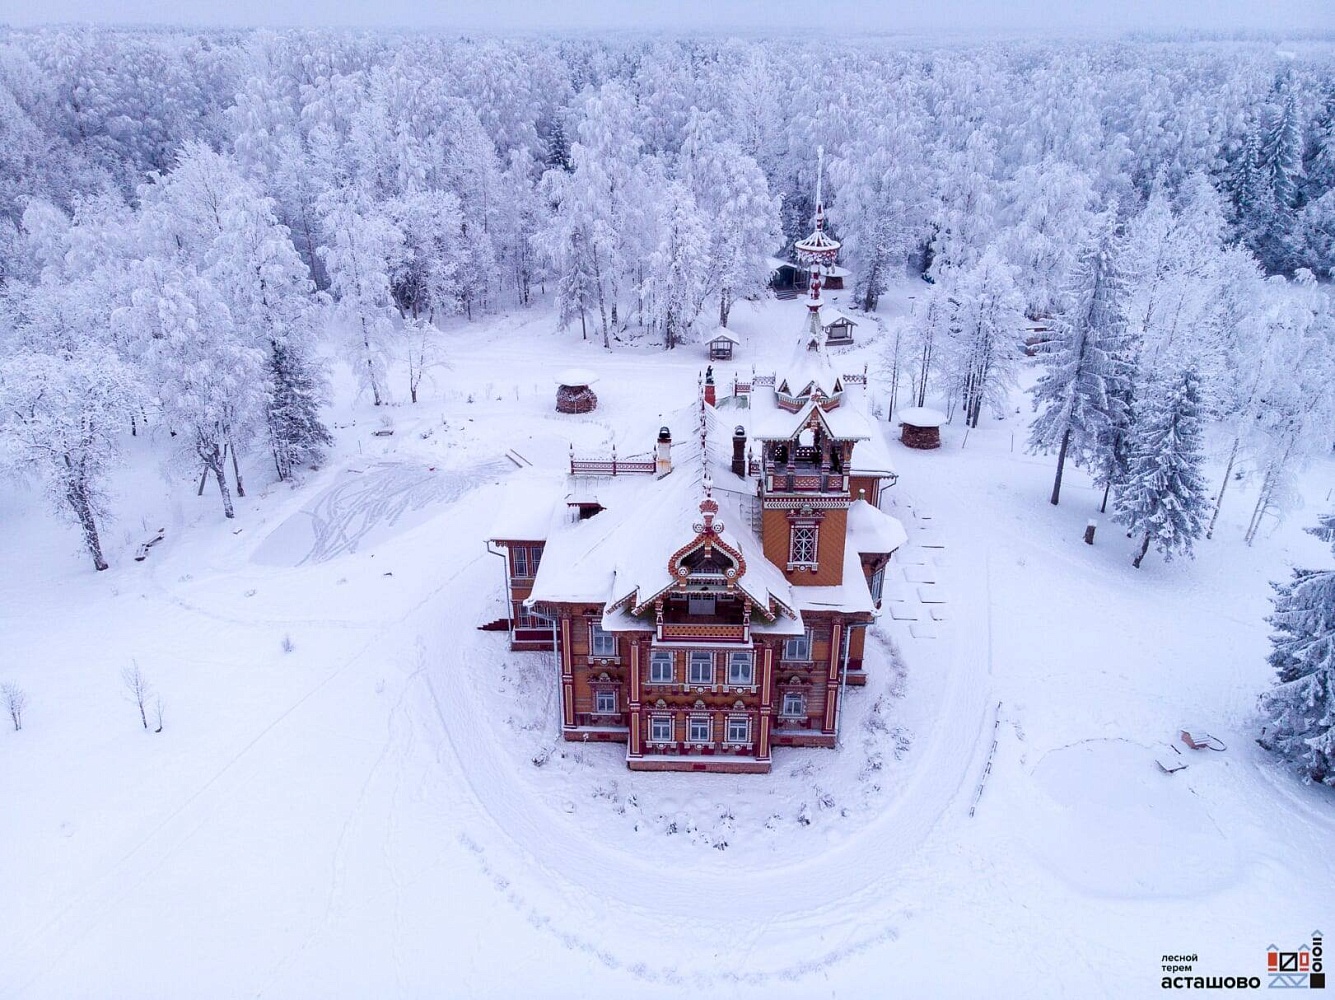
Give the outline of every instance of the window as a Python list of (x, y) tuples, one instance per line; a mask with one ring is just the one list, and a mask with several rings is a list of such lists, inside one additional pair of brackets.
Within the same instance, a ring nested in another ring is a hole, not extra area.
[(672, 742), (674, 738), (673, 729), (673, 720), (671, 716), (654, 715), (650, 720), (650, 741), (654, 743), (663, 743)]
[(812, 631), (808, 628), (802, 636), (791, 638), (785, 641), (783, 649), (783, 659), (791, 661), (811, 661)]
[(870, 581), (869, 588), (872, 598), (879, 604), (882, 599), (885, 567), (883, 566), (874, 572)]
[(750, 743), (750, 719), (746, 716), (728, 716), (726, 742), (731, 743)]
[(689, 719), (689, 743), (708, 743), (712, 741), (712, 726), (710, 717), (706, 715), (691, 715)]
[(519, 603), (516, 623), (516, 627), (520, 629), (551, 629), (553, 620)]
[(650, 667), (650, 682), (661, 684), (672, 683), (674, 679), (673, 653), (662, 651), (652, 653)]
[(691, 615), (714, 615), (716, 608), (715, 598), (711, 597), (692, 597), (688, 599), (688, 613)]
[(791, 528), (790, 543), (790, 563), (794, 565), (815, 565), (817, 561), (818, 528), (814, 525), (796, 525)]
[(616, 638), (614, 634), (605, 631), (597, 624), (591, 624), (590, 652), (592, 656), (601, 657), (611, 657), (616, 655)]
[(713, 685), (714, 658), (712, 652), (691, 651), (689, 659), (689, 671), (688, 678), (690, 684), (699, 685)]
[(732, 685), (752, 685), (754, 676), (754, 661), (752, 652), (733, 652), (729, 654), (728, 673), (728, 683)]
[(517, 578), (531, 578), (536, 576), (543, 550), (543, 546), (512, 545), (513, 576)]
[(595, 714), (602, 715), (610, 715), (616, 713), (616, 692), (613, 690), (598, 690), (595, 694)]
[(781, 715), (785, 717), (800, 717), (806, 715), (805, 698), (801, 692), (784, 692), (782, 704)]

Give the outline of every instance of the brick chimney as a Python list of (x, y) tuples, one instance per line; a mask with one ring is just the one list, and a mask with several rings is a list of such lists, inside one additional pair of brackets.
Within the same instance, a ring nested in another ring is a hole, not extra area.
[(747, 475), (746, 462), (746, 428), (739, 424), (735, 429), (732, 439), (733, 449), (731, 471), (739, 477), (743, 478)]
[(672, 442), (670, 430), (667, 426), (661, 426), (658, 434), (656, 448), (656, 475), (660, 478), (672, 472), (671, 446)]
[(716, 406), (716, 390), (712, 366), (708, 366), (706, 370), (704, 385), (704, 399), (707, 404), (711, 406)]

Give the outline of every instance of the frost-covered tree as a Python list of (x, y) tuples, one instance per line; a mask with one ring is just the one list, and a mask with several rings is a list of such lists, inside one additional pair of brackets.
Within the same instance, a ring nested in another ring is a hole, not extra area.
[(1307, 271), (1300, 271), (1295, 282), (1287, 283), (1272, 277), (1264, 322), (1271, 328), (1265, 336), (1275, 356), (1267, 371), (1268, 378), (1254, 408), (1254, 418), (1246, 432), (1248, 456), (1259, 477), (1258, 497), (1245, 535), (1248, 545), (1254, 541), (1266, 516), (1279, 517), (1295, 503), (1294, 477), (1314, 453), (1331, 447), (1330, 428), (1335, 422), (1335, 318), (1329, 298)]
[(913, 166), (925, 159), (922, 147), (924, 126), (909, 98), (890, 102), (885, 115), (867, 123), (866, 131), (854, 138), (842, 155), (831, 159), (828, 176), (837, 196), (830, 212), (831, 224), (838, 229), (843, 245), (840, 256), (854, 273), (854, 300), (866, 311), (875, 311), (881, 296), (904, 271), (908, 257), (924, 239), (929, 199), (925, 184), (929, 174)]
[(1138, 568), (1152, 543), (1169, 561), (1175, 555), (1190, 555), (1195, 541), (1202, 535), (1209, 510), (1209, 500), (1202, 470), (1204, 459), (1200, 382), (1195, 372), (1189, 368), (1147, 386), (1135, 403), (1135, 416), (1128, 445), (1129, 457), (1126, 479), (1114, 502), (1114, 518), (1141, 540), (1132, 565)]
[(432, 189), (413, 191), (387, 202), (385, 207), (388, 217), (403, 235), (404, 251), (392, 276), (394, 298), (403, 314), (413, 318), (424, 317), (433, 320), (464, 312), (465, 285), (474, 279), (470, 250), (463, 236), (464, 217), (458, 198), (451, 192)]
[(770, 269), (765, 256), (777, 249), (783, 238), (779, 218), (779, 200), (770, 194), (767, 181), (757, 163), (734, 142), (716, 142), (701, 138), (683, 151), (684, 167), (699, 212), (708, 223), (708, 295), (718, 297), (720, 325), (726, 327), (733, 301), (760, 293), (768, 285)]
[(1302, 130), (1292, 80), (1286, 78), (1274, 96), (1274, 101), (1264, 106), (1233, 168), (1232, 185), (1239, 234), (1271, 273), (1291, 273), (1297, 263), (1295, 228), (1303, 164)]
[(682, 182), (672, 182), (665, 198), (660, 241), (648, 260), (646, 282), (646, 319), (662, 330), (665, 348), (672, 349), (684, 338), (700, 311), (709, 278), (709, 233), (699, 214), (689, 189)]
[[(1272, 626), (1270, 664), (1278, 674), (1276, 687), (1261, 697), (1261, 709), (1268, 721), (1261, 742), (1301, 769), (1309, 780), (1335, 786), (1335, 570), (1294, 569), (1291, 581), (1274, 585), (1273, 612), (1266, 621)], [(1325, 541), (1335, 543), (1335, 515), (1325, 515), (1310, 532)]]
[(1069, 163), (1053, 160), (1021, 167), (1007, 184), (1010, 224), (998, 239), (1016, 270), (1016, 282), (1025, 313), (1034, 318), (1050, 316), (1057, 310), (1064, 283), (1075, 262), (1075, 254), (1085, 239), (1093, 219), (1096, 196), (1091, 178)]
[(943, 349), (949, 391), (962, 405), (967, 426), (977, 428), (984, 403), (999, 413), (1004, 409), (1010, 389), (1014, 387), (1018, 362), (1016, 335), (1023, 317), (1020, 300), (1014, 285), (1014, 272), (995, 248), (988, 248), (977, 263), (955, 272), (943, 273), (938, 283), (948, 303), (949, 315)]
[(1065, 304), (1054, 325), (1052, 338), (1040, 351), (1045, 370), (1033, 389), (1033, 402), (1038, 414), (1031, 427), (1029, 447), (1032, 452), (1059, 453), (1050, 503), (1058, 504), (1066, 459), (1095, 469), (1108, 461), (1108, 451), (1116, 429), (1122, 420), (1125, 395), (1119, 391), (1119, 382), (1125, 378), (1123, 301), (1124, 287), (1115, 269), (1116, 238), (1114, 214), (1109, 211), (1099, 220), (1082, 248), (1070, 283), (1065, 291)]
[(94, 346), (77, 351), (57, 354), (21, 353), (0, 362), (0, 462), (15, 472), (39, 476), (55, 509), (77, 523), (96, 570), (109, 568), (102, 547), (99, 525), (106, 515), (106, 478), (117, 457), (117, 439), (128, 425), (135, 398), (132, 373), (108, 349)]
[(328, 212), (324, 221), (327, 242), (318, 252), (329, 274), (331, 292), (335, 300), (335, 316), (345, 329), (352, 363), (362, 390), (370, 392), (377, 407), (389, 399), (386, 379), (387, 357), (398, 314), (393, 302), (391, 276), (405, 258), (403, 233), (390, 222), (382, 218), (365, 214), (350, 204), (340, 203)]
[[(233, 329), (244, 343), (265, 353), (265, 427), (278, 478), (287, 479), (296, 464), (319, 461), (331, 440), (318, 415), (326, 393), (324, 373), (315, 359), (314, 340), (320, 309), (308, 269), (299, 256), (287, 228), (279, 223), (273, 202), (240, 175), (232, 161), (196, 142), (186, 145), (174, 170), (140, 191), (144, 205), (141, 222), (148, 250), (166, 258), (176, 257), (208, 279), (228, 309)], [(229, 444), (236, 465), (237, 440)]]
[(254, 437), (265, 408), (264, 351), (246, 344), (238, 335), (230, 312), (218, 291), (206, 277), (186, 268), (147, 258), (131, 271), (134, 288), (129, 306), (119, 312), (116, 319), (144, 355), (161, 416), (181, 448), (190, 453), (217, 482), (225, 516), (234, 518), (234, 507), (226, 476), (226, 457)]

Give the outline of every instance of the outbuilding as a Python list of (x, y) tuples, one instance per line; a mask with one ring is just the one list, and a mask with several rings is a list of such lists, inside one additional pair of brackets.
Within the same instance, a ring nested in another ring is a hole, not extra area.
[(921, 450), (937, 449), (941, 446), (940, 427), (947, 422), (947, 417), (938, 410), (925, 407), (913, 407), (899, 411), (898, 418), (901, 428), (901, 442), (908, 447)]
[(592, 412), (597, 406), (597, 397), (590, 387), (597, 381), (597, 376), (588, 370), (580, 369), (567, 369), (556, 376), (557, 389), (556, 408), (558, 412), (571, 414)]

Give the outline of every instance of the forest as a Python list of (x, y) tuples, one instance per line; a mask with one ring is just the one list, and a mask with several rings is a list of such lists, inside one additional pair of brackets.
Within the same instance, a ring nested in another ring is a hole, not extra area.
[[(727, 320), (735, 302), (768, 294), (771, 261), (810, 229), (818, 177), (857, 307), (871, 317), (892, 284), (922, 281), (913, 321), (885, 338), (883, 371), (892, 402), (939, 402), (976, 427), (984, 412), (1002, 413), (1018, 383), (1025, 324), (1043, 326), (1030, 449), (1058, 457), (1051, 501), (1058, 504), (1067, 462), (1090, 471), (1106, 506), (1138, 541), (1137, 567), (1152, 546), (1170, 559), (1209, 534), (1229, 486), (1244, 469), (1259, 485), (1247, 538), (1289, 506), (1295, 476), (1310, 457), (1330, 451), (1335, 420), (1335, 317), (1327, 291), (1335, 261), (1335, 60), (1327, 43), (1203, 40), (917, 46), (880, 41), (500, 39), (323, 31), (186, 32), (51, 28), (0, 34), (0, 469), (44, 482), (54, 509), (77, 523), (96, 569), (107, 568), (99, 536), (108, 478), (126, 438), (154, 427), (171, 466), (215, 483), (225, 517), (249, 474), (282, 480), (319, 461), (332, 439), (320, 413), (331, 389), (322, 347), (332, 336), (373, 404), (417, 396), (422, 372), (442, 351), (438, 328), (553, 302), (559, 324), (603, 345), (642, 339), (670, 349)], [(1223, 473), (1206, 481), (1207, 456)]]

